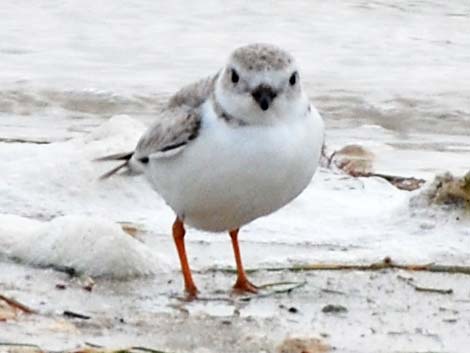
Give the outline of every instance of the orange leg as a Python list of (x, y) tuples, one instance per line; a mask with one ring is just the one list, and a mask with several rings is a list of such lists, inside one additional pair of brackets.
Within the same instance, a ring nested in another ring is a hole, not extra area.
[(237, 270), (237, 280), (233, 288), (237, 292), (244, 292), (257, 293), (258, 290), (257, 287), (250, 282), (248, 280), (245, 272), (243, 266), (240, 253), (238, 241), (238, 229), (228, 232), (231, 238), (236, 262)]
[(173, 225), (173, 235), (178, 254), (180, 261), (185, 284), (185, 289), (190, 299), (196, 297), (198, 291), (193, 281), (189, 265), (186, 254), (184, 239), (185, 234), (185, 230), (183, 222), (177, 217)]

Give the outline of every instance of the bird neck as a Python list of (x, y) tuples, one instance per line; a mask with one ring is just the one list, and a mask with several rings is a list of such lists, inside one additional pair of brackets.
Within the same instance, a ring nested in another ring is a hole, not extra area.
[(215, 91), (212, 95), (212, 100), (214, 112), (216, 113), (218, 119), (220, 119), (224, 121), (228, 124), (235, 126), (244, 126), (248, 125), (248, 123), (228, 113), (223, 107), (218, 100), (216, 96)]

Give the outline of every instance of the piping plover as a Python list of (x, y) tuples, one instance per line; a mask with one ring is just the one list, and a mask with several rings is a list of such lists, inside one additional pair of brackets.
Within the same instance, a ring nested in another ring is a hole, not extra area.
[(197, 289), (193, 281), (186, 254), (184, 242), (185, 231), (184, 224), (209, 232), (228, 232), (231, 238), (235, 256), (238, 276), (234, 287), (237, 291), (256, 292), (258, 288), (249, 282), (243, 268), (238, 243), (238, 231), (243, 225), (277, 210), (291, 201), (307, 187), (319, 162), (324, 135), (324, 125), (322, 119), (302, 89), (301, 77), (293, 57), (283, 49), (267, 44), (254, 44), (241, 47), (232, 52), (225, 66), (216, 74), (185, 87), (172, 96), (166, 107), (156, 121), (141, 138), (134, 151), (102, 158), (99, 160), (123, 160), (121, 164), (103, 176), (108, 177), (126, 167), (131, 174), (144, 174), (152, 186), (163, 198), (176, 214), (176, 219), (173, 225), (173, 235), (180, 261), (187, 295), (196, 297)]

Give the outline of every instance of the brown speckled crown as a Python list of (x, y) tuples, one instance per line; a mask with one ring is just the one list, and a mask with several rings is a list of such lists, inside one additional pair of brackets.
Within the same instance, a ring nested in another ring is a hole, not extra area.
[(272, 70), (282, 70), (290, 66), (294, 59), (288, 52), (274, 45), (257, 43), (241, 47), (235, 50), (232, 54), (230, 60), (236, 63), (247, 70), (263, 71)]

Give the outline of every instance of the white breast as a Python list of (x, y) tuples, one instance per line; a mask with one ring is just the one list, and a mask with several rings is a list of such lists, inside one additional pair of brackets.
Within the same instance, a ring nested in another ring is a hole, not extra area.
[(238, 228), (261, 216), (271, 213), (285, 205), (301, 193), (310, 181), (318, 164), (324, 133), (322, 119), (314, 109), (303, 118), (272, 126), (231, 126), (224, 121), (216, 118), (210, 105), (204, 107), (203, 122), (199, 136), (179, 155), (172, 158), (150, 161), (146, 174), (152, 185), (168, 204), (187, 224), (203, 230), (219, 232)]

